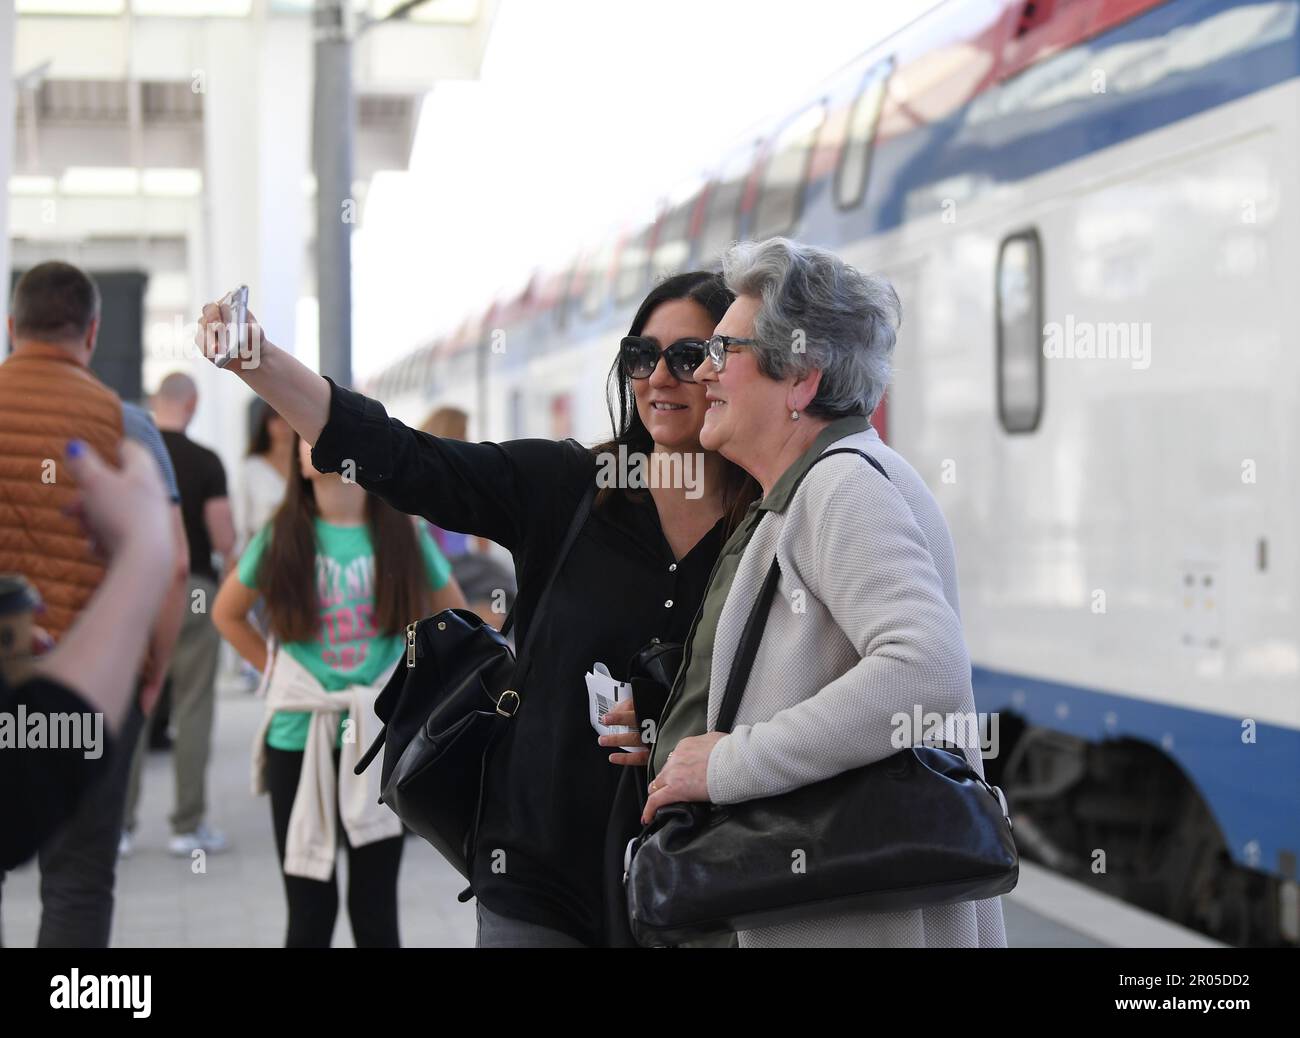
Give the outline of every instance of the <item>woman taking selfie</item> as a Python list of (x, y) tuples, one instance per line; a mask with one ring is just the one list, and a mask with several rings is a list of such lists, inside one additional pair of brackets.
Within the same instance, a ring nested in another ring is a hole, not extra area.
[[(654, 641), (683, 642), (725, 537), (753, 499), (754, 485), (743, 472), (698, 445), (705, 412), (704, 389), (690, 378), (704, 358), (703, 344), (732, 300), (717, 276), (698, 272), (676, 276), (657, 286), (642, 303), (610, 373), (620, 402), (612, 441), (590, 451), (575, 442), (532, 439), (474, 444), (428, 435), (389, 417), (379, 403), (322, 378), (264, 339), (257, 367), (229, 367), (314, 446), (310, 459), (321, 472), (343, 469), (394, 507), (445, 528), (488, 538), (512, 552), (518, 578), (516, 642), (522, 646), (535, 624), (536, 653), (516, 717), (489, 756), (477, 843), (472, 849), (471, 882), (478, 904), (478, 946), (589, 947), (613, 940), (605, 890), (604, 841), (623, 768), (610, 767), (611, 755), (643, 762), (645, 751), (629, 754), (598, 745), (589, 720), (585, 674), (602, 662), (616, 678), (636, 652)], [(543, 611), (536, 609), (561, 543), (581, 503), (620, 446), (626, 455), (663, 453), (703, 457), (698, 486), (602, 487), (555, 579)], [(198, 340), (210, 358), (223, 352), (228, 308), (205, 306)]]
[[(333, 864), (340, 841), (348, 850), (348, 911), (358, 947), (398, 947), (397, 880), (402, 848), (401, 822), (377, 802), (377, 782), (351, 773), (356, 744), (378, 726), (372, 702), (405, 652), (404, 628), (412, 617), (465, 604), (448, 565), (429, 535), (358, 485), (312, 467), (309, 448), (294, 435), (293, 469), (282, 506), (254, 536), (217, 595), (212, 620), (225, 639), (264, 676), (268, 711), (255, 745), (254, 789), (270, 793), (273, 823), (288, 905), (287, 947), (329, 947), (339, 905)], [(260, 598), (273, 642), (269, 644), (248, 617)]]

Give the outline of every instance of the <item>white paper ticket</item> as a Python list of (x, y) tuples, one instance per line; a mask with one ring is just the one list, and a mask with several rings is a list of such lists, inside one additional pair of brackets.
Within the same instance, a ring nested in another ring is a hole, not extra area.
[[(585, 676), (588, 691), (590, 723), (599, 735), (611, 735), (633, 733), (638, 729), (628, 726), (610, 726), (600, 723), (599, 718), (613, 709), (616, 703), (631, 696), (632, 692), (630, 684), (618, 681), (611, 676), (605, 664), (597, 662)], [(622, 746), (623, 751), (633, 752), (641, 748), (634, 746)]]

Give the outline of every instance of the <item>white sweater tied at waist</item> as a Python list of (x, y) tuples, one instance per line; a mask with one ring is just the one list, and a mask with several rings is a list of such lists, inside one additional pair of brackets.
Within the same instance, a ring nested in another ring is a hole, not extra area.
[[(252, 788), (255, 795), (265, 792), (266, 737), (275, 711), (311, 711), (311, 716), (300, 777), (289, 821), (283, 869), (285, 874), (326, 881), (333, 875), (337, 850), (336, 813), (340, 817), (352, 848), (402, 834), (402, 821), (379, 801), (381, 768), (374, 764), (358, 777), (353, 768), (383, 726), (374, 709), (375, 700), (400, 661), (400, 657), (371, 685), (351, 685), (340, 691), (326, 691), (317, 679), (287, 652), (275, 650), (261, 684), (266, 696), (266, 711), (255, 741), (252, 766)], [(337, 774), (332, 757), (340, 715), (345, 713), (353, 725), (345, 734)]]

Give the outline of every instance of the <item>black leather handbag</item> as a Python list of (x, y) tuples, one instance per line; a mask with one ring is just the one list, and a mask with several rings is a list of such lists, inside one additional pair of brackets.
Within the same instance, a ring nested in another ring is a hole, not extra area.
[[(640, 817), (646, 802), (646, 768), (642, 766), (622, 766), (606, 828), (602, 876), (604, 891), (604, 931), (602, 943), (606, 947), (638, 947), (629, 925), (626, 907), (625, 874), (625, 856), (628, 845), (641, 831)], [(657, 724), (682, 659), (684, 645), (674, 642), (654, 641), (635, 652), (626, 669), (627, 680), (632, 687), (634, 705), (640, 729), (648, 719)]]
[[(643, 946), (663, 946), (720, 934), (851, 912), (894, 912), (995, 897), (1015, 888), (1019, 862), (1004, 796), (973, 769), (959, 751), (939, 746), (913, 746), (873, 763), (781, 795), (728, 805), (682, 803), (664, 806), (633, 844), (625, 883), (632, 934)], [(731, 731), (781, 575), (775, 558), (744, 628), (721, 704), (717, 731)], [(847, 451), (861, 455), (885, 476), (879, 462), (862, 452), (845, 448), (825, 453), (817, 460)]]
[(517, 660), (505, 636), (514, 620), (513, 611), (499, 632), (469, 610), (449, 609), (407, 625), (405, 666), (399, 665), (374, 703), (384, 728), (354, 769), (360, 775), (383, 748), (380, 802), (387, 804), (410, 829), (433, 845), (464, 877), (469, 878), (489, 749), (520, 708), (538, 622), (558, 573), (589, 514), (596, 487), (594, 483), (586, 491), (570, 523)]

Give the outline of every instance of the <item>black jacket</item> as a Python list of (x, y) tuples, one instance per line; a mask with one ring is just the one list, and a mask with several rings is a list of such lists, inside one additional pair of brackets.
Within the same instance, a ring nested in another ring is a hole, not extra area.
[(357, 482), (403, 512), (420, 515), (444, 529), (487, 537), (511, 551), (519, 578), (515, 637), (521, 646), (533, 624), (539, 624), (532, 667), (519, 713), (490, 758), (472, 877), (474, 894), (497, 914), (561, 930), (590, 945), (608, 944), (614, 931), (610, 911), (607, 835), (635, 828), (634, 797), (615, 803), (619, 783), (645, 782), (641, 768), (624, 780), (626, 768), (611, 764), (589, 722), (584, 674), (598, 661), (624, 679), (631, 658), (654, 640), (684, 642), (724, 538), (722, 520), (680, 561), (672, 556), (648, 492), (617, 492), (594, 508), (556, 579), (545, 615), (536, 615), (537, 600), (578, 503), (597, 473), (597, 458), (574, 441), (523, 440), (476, 444), (434, 437), (391, 419), (379, 403), (331, 383), (330, 417), (313, 450), (312, 461), (320, 471), (340, 471), (351, 460)]

